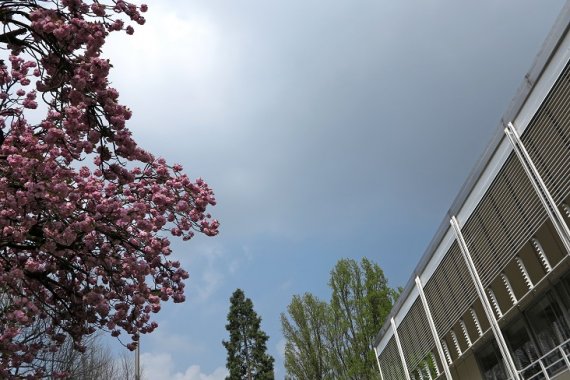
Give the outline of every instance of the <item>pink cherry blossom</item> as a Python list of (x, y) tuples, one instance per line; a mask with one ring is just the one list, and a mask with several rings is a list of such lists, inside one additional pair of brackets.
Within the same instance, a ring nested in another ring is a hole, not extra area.
[[(132, 114), (130, 109), (120, 103), (118, 91), (110, 86), (108, 77), (113, 65), (101, 52), (107, 36), (115, 32), (134, 33), (134, 24), (143, 25), (145, 21), (141, 14), (149, 7), (120, 0), (2, 0), (0, 4), (2, 24), (0, 44), (0, 214), (0, 282), (2, 286), (0, 316), (0, 378), (66, 378), (67, 373), (49, 373), (34, 359), (43, 354), (57, 351), (66, 339), (72, 339), (77, 350), (83, 350), (82, 338), (100, 329), (122, 339), (130, 350), (135, 348), (141, 334), (150, 333), (159, 326), (151, 319), (165, 301), (183, 302), (187, 274), (178, 261), (171, 260), (170, 236), (189, 240), (196, 232), (211, 236), (218, 234), (219, 223), (206, 210), (215, 204), (214, 193), (202, 179), (191, 180), (180, 165), (173, 165), (138, 146), (127, 126)], [(37, 112), (46, 112), (39, 122)], [(36, 113), (34, 118), (28, 117), (30, 110)]]

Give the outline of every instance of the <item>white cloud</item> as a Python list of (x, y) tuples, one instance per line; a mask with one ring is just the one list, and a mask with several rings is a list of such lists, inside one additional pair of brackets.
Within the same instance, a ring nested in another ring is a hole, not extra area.
[[(224, 284), (227, 275), (234, 276), (251, 262), (254, 260), (254, 254), (249, 247), (244, 245), (241, 250), (230, 254), (219, 241), (213, 240), (201, 241), (194, 244), (191, 254), (180, 253), (176, 257), (189, 272), (190, 276), (188, 283), (187, 299), (202, 303), (209, 301)], [(175, 242), (174, 245), (175, 250), (183, 252), (185, 248), (178, 248), (179, 243)]]
[(169, 331), (167, 322), (163, 327), (159, 324), (159, 328), (154, 333), (142, 338), (141, 345), (143, 350), (150, 348), (159, 352), (165, 351), (172, 352), (176, 352), (178, 355), (187, 356), (195, 355), (204, 352), (204, 346), (188, 338), (188, 336), (182, 335), (179, 330), (175, 332)]
[(210, 375), (201, 373), (199, 366), (194, 365), (188, 368), (184, 374), (176, 373), (172, 379), (177, 380), (223, 380), (227, 375), (227, 369), (220, 367), (216, 368)]
[(216, 292), (224, 282), (226, 267), (223, 263), (228, 260), (222, 246), (216, 242), (209, 241), (194, 247), (193, 252), (185, 257), (179, 256), (183, 265), (190, 272), (189, 289), (188, 287), (187, 297), (195, 301), (202, 302), (209, 300)]
[[(164, 120), (163, 110), (167, 101), (171, 113), (175, 110), (191, 111), (192, 119), (201, 122), (214, 116), (222, 114), (226, 103), (224, 95), (227, 91), (226, 85), (232, 74), (237, 56), (230, 41), (223, 40), (228, 36), (220, 28), (219, 24), (210, 13), (196, 9), (189, 13), (177, 12), (172, 8), (156, 3), (146, 16), (148, 20), (144, 26), (136, 26), (134, 36), (127, 36), (122, 33), (113, 34), (105, 48), (104, 55), (110, 57), (114, 66), (111, 76), (114, 85), (121, 90), (122, 97), (131, 105), (146, 105), (146, 110), (151, 110), (141, 121), (153, 114), (161, 114), (161, 118), (154, 118), (153, 122)], [(164, 123), (161, 128), (175, 129), (179, 127), (179, 123)], [(146, 123), (146, 127), (152, 127), (154, 123)]]
[(199, 365), (192, 365), (187, 368), (183, 372), (175, 371), (173, 367), (174, 367), (173, 359), (171, 355), (167, 353), (154, 354), (148, 353), (143, 353), (141, 356), (141, 362), (143, 369), (143, 377), (148, 380), (224, 380), (227, 375), (227, 371), (225, 367), (218, 367), (211, 374), (203, 373)]
[(202, 273), (201, 278), (201, 285), (199, 289), (197, 289), (197, 300), (204, 301), (209, 299), (218, 289), (222, 283), (224, 277), (221, 272), (214, 270), (210, 268)]
[[(160, 80), (175, 74), (174, 66), (182, 63), (186, 73), (196, 75), (210, 69), (210, 65), (217, 60), (216, 53), (219, 47), (219, 34), (217, 27), (207, 15), (197, 13), (181, 16), (170, 10), (157, 4), (148, 15), (147, 24), (143, 27), (136, 27), (136, 33), (131, 37), (118, 34), (112, 36), (110, 45), (106, 49), (122, 71), (120, 75), (126, 75), (129, 80), (140, 80), (142, 74), (146, 81)], [(129, 54), (124, 56), (119, 52), (128, 45)]]
[(253, 254), (248, 246), (242, 246), (242, 250), (241, 254), (237, 254), (233, 256), (232, 260), (228, 263), (228, 271), (230, 274), (234, 274), (240, 270), (243, 266), (245, 264), (253, 260)]

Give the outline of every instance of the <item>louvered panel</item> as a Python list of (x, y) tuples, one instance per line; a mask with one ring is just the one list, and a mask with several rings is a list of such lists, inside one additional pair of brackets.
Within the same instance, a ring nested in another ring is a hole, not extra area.
[(521, 138), (540, 174), (558, 205), (570, 194), (570, 68), (568, 64), (535, 115)]
[(466, 265), (461, 255), (458, 245), (455, 241), (448, 251), (437, 269), (424, 288), (424, 292), (432, 314), (437, 331), (440, 337), (444, 336), (461, 317), (475, 300), (477, 296), (475, 288), (470, 276)]
[(420, 298), (418, 297), (415, 301), (398, 328), (398, 332), (401, 342), (403, 351), (406, 359), (406, 363), (410, 372), (414, 370), (427, 354), (432, 350), (435, 345)]
[(382, 352), (379, 356), (380, 365), (384, 378), (384, 379), (405, 380), (405, 374), (394, 337), (392, 337)]
[(447, 317), (444, 311), (446, 307), (447, 296), (446, 298), (440, 289), (440, 283), (444, 276), (438, 276), (438, 272), (443, 271), (443, 262), (442, 262), (435, 273), (424, 287), (424, 291), (428, 305), (429, 305), (433, 320), (440, 337), (446, 333), (439, 331), (441, 331), (439, 327), (445, 324)]
[(484, 286), (488, 286), (505, 267), (532, 236), (546, 219), (546, 213), (522, 167), (515, 155), (511, 154), (478, 205), (465, 224), (462, 230), (479, 275)]
[[(460, 315), (472, 304), (476, 297), (476, 290), (471, 278), (469, 272), (458, 245), (454, 244), (452, 247), (452, 256), (454, 267), (452, 272), (448, 278), (453, 281), (452, 290), (455, 301), (458, 308), (457, 314)], [(449, 328), (457, 322), (453, 319), (450, 323)]]
[(438, 268), (424, 287), (424, 292), (438, 333), (442, 337), (445, 333), (441, 327), (447, 325), (448, 316), (445, 310), (456, 310), (455, 304), (453, 298), (448, 294), (446, 294), (446, 289), (449, 289), (446, 278), (447, 274), (451, 271), (451, 254), (448, 252), (440, 264)]

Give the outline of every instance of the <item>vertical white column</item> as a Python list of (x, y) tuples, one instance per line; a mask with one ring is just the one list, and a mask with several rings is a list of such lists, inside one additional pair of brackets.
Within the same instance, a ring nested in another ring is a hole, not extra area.
[(384, 379), (381, 367), (378, 353), (376, 349), (376, 347), (374, 347), (374, 352), (376, 359), (380, 375), (380, 379), (383, 380), (385, 380)]
[(515, 380), (521, 380), (509, 350), (490, 303), (486, 295), (486, 293), (468, 249), (467, 245), (462, 234), (459, 224), (455, 216), (453, 216), (450, 221), (452, 227), (456, 237), (459, 246), (471, 276), (487, 317), (489, 319), (491, 327), (506, 366), (506, 369), (510, 377)]
[(512, 123), (508, 123), (505, 132), (523, 168), (535, 190), (556, 230), (568, 254), (570, 254), (570, 231), (561, 213), (532, 160)]
[(406, 379), (407, 380), (411, 380), (410, 376), (403, 351), (399, 338), (394, 318), (391, 318), (391, 325), (393, 330), (394, 336), (397, 346), (402, 363)]
[(429, 306), (427, 299), (423, 290), (423, 286), (419, 277), (416, 277), (415, 280), (416, 285), (424, 310), (425, 311), (430, 329), (435, 342), (436, 347), (442, 364), (446, 379), (452, 380), (452, 378), (440, 340), (437, 331)]

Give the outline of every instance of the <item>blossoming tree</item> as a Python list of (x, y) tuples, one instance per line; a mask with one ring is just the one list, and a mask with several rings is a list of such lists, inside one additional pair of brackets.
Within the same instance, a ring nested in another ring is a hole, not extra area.
[(134, 33), (133, 24), (144, 24), (147, 5), (137, 5), (121, 0), (1, 0), (0, 9), (0, 298), (0, 378), (62, 376), (66, 374), (47, 374), (35, 359), (48, 351), (56, 352), (65, 339), (72, 339), (77, 350), (82, 350), (82, 338), (98, 330), (109, 331), (113, 336), (128, 335), (128, 348), (134, 349), (141, 333), (151, 333), (157, 326), (150, 316), (160, 310), (161, 301), (183, 302), (184, 298), (184, 281), (189, 275), (171, 258), (169, 235), (190, 239), (196, 231), (213, 237), (218, 231), (218, 222), (207, 213), (207, 207), (216, 204), (212, 192), (203, 180), (191, 181), (178, 165), (170, 165), (138, 146), (126, 125), (132, 111), (118, 102), (118, 91), (110, 86), (108, 77), (111, 64), (100, 55), (107, 36), (113, 32)]

